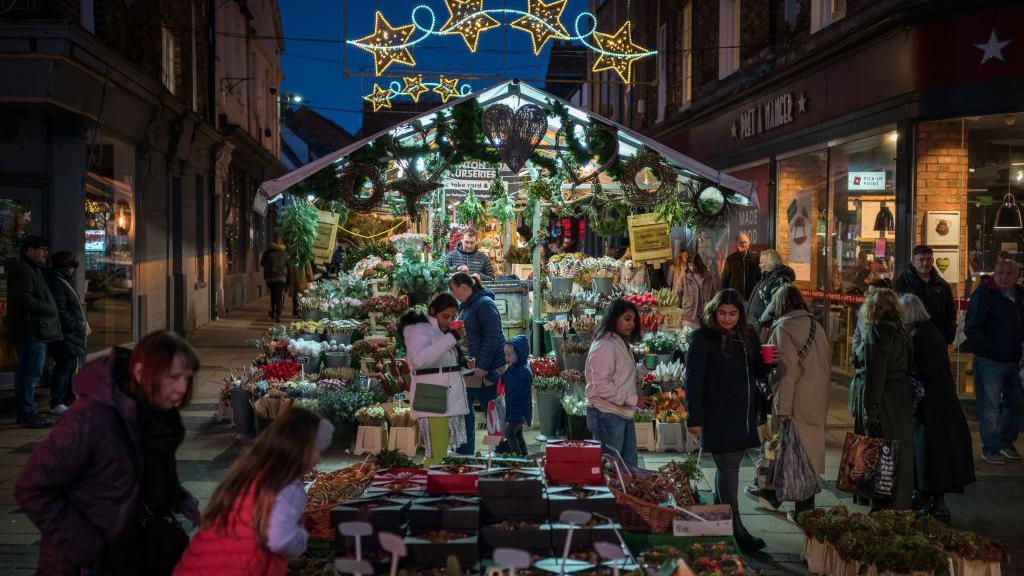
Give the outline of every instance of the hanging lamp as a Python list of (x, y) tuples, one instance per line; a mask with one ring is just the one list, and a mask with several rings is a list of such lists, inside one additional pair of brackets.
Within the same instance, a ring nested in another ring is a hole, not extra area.
[[(1007, 179), (1007, 192), (1004, 198), (1003, 203), (997, 210), (994, 225), (994, 229), (999, 230), (1018, 230), (1022, 228), (1022, 216), (1019, 205), (1016, 202), (1011, 190), (1011, 182), (1012, 164), (1011, 168), (1008, 172)], [(1010, 152), (1009, 156), (1012, 162), (1012, 146), (1010, 146)]]

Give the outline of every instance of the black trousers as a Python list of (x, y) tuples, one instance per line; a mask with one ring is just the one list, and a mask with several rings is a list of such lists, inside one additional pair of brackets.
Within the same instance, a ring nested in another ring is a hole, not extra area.
[(271, 312), (275, 318), (279, 318), (283, 312), (283, 303), (284, 295), (287, 284), (286, 282), (274, 282), (268, 284), (271, 300)]
[(715, 503), (729, 505), (732, 510), (734, 534), (739, 539), (748, 538), (749, 534), (741, 522), (738, 505), (739, 477), (740, 466), (746, 451), (712, 454), (716, 466), (715, 487)]

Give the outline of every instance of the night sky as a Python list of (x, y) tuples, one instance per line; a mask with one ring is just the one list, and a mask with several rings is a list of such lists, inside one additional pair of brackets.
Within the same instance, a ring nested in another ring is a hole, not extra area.
[[(442, 0), (278, 0), (285, 39), (285, 50), (281, 58), (284, 74), (283, 91), (301, 95), (304, 103), (354, 133), (361, 126), (361, 97), (373, 91), (373, 56), (362, 50), (349, 45), (347, 69), (354, 74), (369, 74), (364, 77), (344, 77), (344, 13), (348, 4), (348, 39), (357, 39), (373, 33), (374, 11), (381, 10), (391, 26), (397, 27), (411, 23), (411, 12), (416, 5), (425, 4), (434, 10), (438, 29), (448, 19), (448, 12)], [(460, 36), (435, 36), (413, 47), (412, 51), (417, 67), (392, 64), (385, 74), (423, 72), (425, 81), (436, 81), (439, 72), (449, 77), (469, 73), (499, 77), (469, 81), (476, 92), (507, 78), (534, 79), (533, 84), (543, 87), (551, 41), (539, 56), (534, 56), (529, 34), (507, 25), (485, 31), (480, 36), (477, 53), (470, 53)], [(569, 0), (562, 17), (562, 23), (572, 34), (575, 16), (587, 9), (587, 0)], [(526, 11), (527, 0), (484, 0), (485, 9), (509, 8)], [(301, 41), (296, 38), (326, 39), (330, 42)], [(379, 78), (379, 82), (385, 89), (392, 79)], [(503, 19), (510, 22), (518, 17), (509, 15)], [(495, 15), (502, 22), (503, 16)]]

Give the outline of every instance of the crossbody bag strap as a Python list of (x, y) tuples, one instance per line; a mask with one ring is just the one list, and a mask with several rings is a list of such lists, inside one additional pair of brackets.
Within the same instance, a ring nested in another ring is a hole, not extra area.
[(798, 360), (801, 365), (808, 354), (809, 355), (810, 351), (815, 339), (816, 331), (816, 322), (811, 316), (810, 321), (810, 328), (807, 340), (798, 353)]

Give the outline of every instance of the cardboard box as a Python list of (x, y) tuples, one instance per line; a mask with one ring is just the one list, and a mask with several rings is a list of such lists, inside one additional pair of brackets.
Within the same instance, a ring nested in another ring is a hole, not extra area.
[(560, 440), (547, 443), (545, 451), (546, 455), (545, 472), (550, 485), (603, 485), (602, 460), (600, 443), (592, 440), (576, 441)]
[(500, 469), (483, 471), (479, 476), (478, 487), (478, 493), (480, 497), (485, 499), (494, 498), (543, 498), (544, 485), (541, 471), (536, 468), (525, 468), (517, 470), (504, 468)]
[[(578, 487), (548, 487), (547, 492), (549, 516), (552, 522), (559, 522), (561, 513), (567, 510), (579, 510), (602, 515), (609, 518), (615, 518), (618, 512), (618, 505), (614, 496), (608, 488), (603, 486), (582, 486)], [(580, 498), (581, 493), (587, 497)]]
[(673, 535), (685, 537), (702, 536), (732, 536), (733, 530), (731, 508), (727, 505), (709, 505), (705, 506), (692, 506), (683, 508), (698, 516), (714, 519), (698, 520), (687, 514), (678, 513), (673, 523)]
[(478, 490), (477, 484), (480, 474), (485, 468), (474, 466), (439, 466), (430, 468), (427, 472), (427, 482), (426, 489), (428, 494), (443, 495), (476, 495)]
[(405, 522), (405, 515), (413, 500), (407, 498), (369, 497), (348, 501), (331, 510), (331, 524), (335, 526), (343, 522), (358, 521), (368, 522), (375, 527), (386, 531), (397, 532)]
[(441, 529), (446, 530), (478, 532), (480, 524), (480, 505), (478, 500), (474, 498), (452, 497), (448, 498), (424, 498), (413, 501), (407, 513), (407, 517), (410, 531), (415, 532)]
[(538, 498), (505, 498), (497, 499), (491, 498), (481, 499), (481, 512), (484, 523), (494, 523), (506, 520), (531, 520), (543, 522), (549, 520), (548, 501), (543, 495)]
[(454, 556), (458, 558), (461, 566), (468, 567), (476, 565), (479, 560), (478, 539), (477, 534), (468, 534), (463, 538), (446, 542), (436, 542), (423, 538), (424, 533), (417, 533), (406, 537), (405, 541), (411, 563), (416, 566), (423, 567), (442, 566), (446, 565), (449, 556)]
[(499, 525), (493, 525), (483, 526), (480, 531), (480, 537), (481, 549), (486, 553), (492, 552), (495, 548), (506, 547), (521, 549), (529, 552), (546, 556), (552, 553), (551, 533), (547, 530), (542, 530), (540, 522), (531, 525), (510, 527)]

